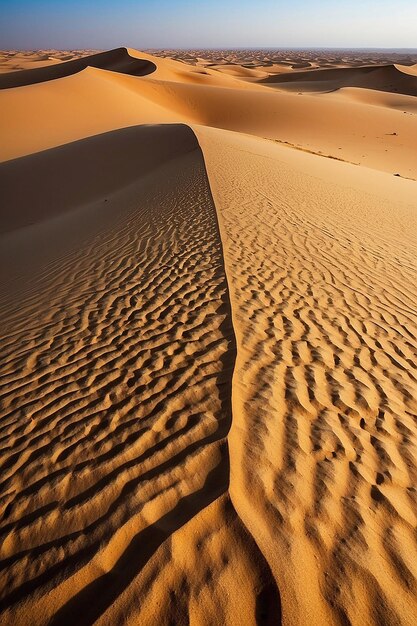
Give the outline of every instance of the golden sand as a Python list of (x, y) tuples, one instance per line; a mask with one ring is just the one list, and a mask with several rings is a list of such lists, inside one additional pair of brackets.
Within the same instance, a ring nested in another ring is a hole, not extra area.
[(2, 348), (0, 439), (0, 624), (17, 626), (30, 624), (229, 625), (415, 625), (417, 616), (417, 280), (417, 119), (415, 66), (373, 64), (371, 70), (335, 59), (330, 70), (309, 58), (241, 63), (235, 57), (167, 59), (123, 48), (103, 54), (45, 52), (5, 55), (2, 66), (22, 71), (0, 74), (0, 117), (1, 259), (0, 323)]

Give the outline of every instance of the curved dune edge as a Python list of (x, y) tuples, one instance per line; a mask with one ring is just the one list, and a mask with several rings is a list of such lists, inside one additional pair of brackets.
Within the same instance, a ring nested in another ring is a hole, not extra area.
[[(127, 618), (140, 624), (187, 623), (188, 616), (203, 624), (205, 615), (216, 615), (219, 623), (236, 623), (243, 613), (253, 625), (280, 618), (279, 594), (265, 559), (237, 516), (228, 496), (229, 466), (227, 437), (231, 421), (231, 379), (236, 350), (217, 218), (200, 149), (192, 129), (183, 125), (128, 128), (28, 157), (0, 167), (0, 179), (29, 176), (26, 199), (22, 194), (10, 209), (11, 216), (25, 207), (25, 221), (8, 224), (13, 228), (2, 235), (2, 268), (9, 272), (0, 302), (4, 351), (1, 435), (3, 443), (1, 470), (4, 514), (0, 522), (1, 554), (2, 624), (22, 624), (28, 614), (36, 624), (72, 624), (76, 613), (78, 624), (117, 623)], [(57, 207), (54, 214), (42, 210), (45, 177), (58, 178), (47, 199)], [(74, 179), (81, 183), (74, 193)]]
[(408, 75), (415, 76), (417, 77), (417, 64), (412, 65), (410, 66), (398, 64), (394, 64), (395, 68), (401, 72)]
[(73, 75), (89, 67), (93, 67), (110, 70), (119, 73), (136, 76), (144, 76), (150, 74), (156, 70), (156, 65), (149, 60), (144, 59), (131, 56), (125, 47), (116, 49), (76, 59), (32, 69), (17, 71), (4, 74), (0, 74), (0, 89), (5, 89), (28, 86), (61, 78)]
[(377, 106), (383, 109), (393, 109), (402, 112), (413, 113), (417, 113), (417, 97), (395, 93), (386, 92), (360, 87), (343, 87), (333, 92), (324, 94), (323, 97), (335, 99), (344, 99), (373, 106)]

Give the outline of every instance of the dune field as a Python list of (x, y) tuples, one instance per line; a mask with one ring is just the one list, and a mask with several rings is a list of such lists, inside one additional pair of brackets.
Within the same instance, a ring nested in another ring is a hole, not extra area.
[(415, 626), (417, 615), (417, 59), (310, 52), (160, 51), (156, 54), (123, 48), (109, 51), (5, 51), (0, 58), (1, 337), (2, 353), (0, 404), (0, 625), (156, 625)]

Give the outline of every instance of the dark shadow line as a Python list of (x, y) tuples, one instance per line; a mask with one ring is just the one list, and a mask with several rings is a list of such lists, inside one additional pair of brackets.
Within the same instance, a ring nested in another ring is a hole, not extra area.
[[(230, 505), (253, 546), (256, 556), (260, 563), (263, 580), (261, 588), (258, 593), (256, 598), (255, 613), (255, 618), (257, 626), (280, 626), (282, 622), (282, 613), (280, 592), (268, 562), (253, 536), (247, 528), (235, 507), (229, 493)], [(233, 416), (232, 403), (233, 377), (234, 376), (237, 353), (237, 342), (233, 324), (233, 320), (230, 290), (226, 268), (225, 257), (218, 213), (214, 198), (212, 192), (203, 149), (200, 144), (196, 134), (196, 140), (199, 146), (201, 152), (210, 198), (215, 211), (216, 220), (217, 234), (219, 240), (224, 277), (226, 283), (228, 314), (225, 320), (230, 319), (230, 325), (233, 338), (233, 357), (232, 374), (230, 384), (230, 425), (228, 431), (229, 432), (232, 425)], [(229, 468), (229, 476), (228, 489), (230, 482), (230, 457), (228, 441), (226, 436), (227, 456)]]
[(135, 578), (161, 545), (167, 539), (177, 530), (201, 511), (201, 498), (204, 498), (204, 509), (225, 492), (224, 481), (224, 474), (228, 471), (226, 458), (209, 473), (203, 486), (200, 490), (182, 498), (174, 508), (155, 523), (135, 535), (110, 572), (103, 575), (89, 584), (57, 612), (49, 622), (49, 626), (73, 626), (74, 622), (81, 626), (88, 626), (94, 623)]

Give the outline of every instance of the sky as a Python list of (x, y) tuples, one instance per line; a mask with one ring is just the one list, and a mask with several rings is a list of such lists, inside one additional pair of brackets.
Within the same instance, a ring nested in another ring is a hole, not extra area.
[(417, 0), (268, 0), (126, 0), (0, 0), (0, 49), (75, 49), (79, 48), (104, 49), (126, 46), (139, 49), (162, 48), (301, 47), (378, 48), (417, 48)]

